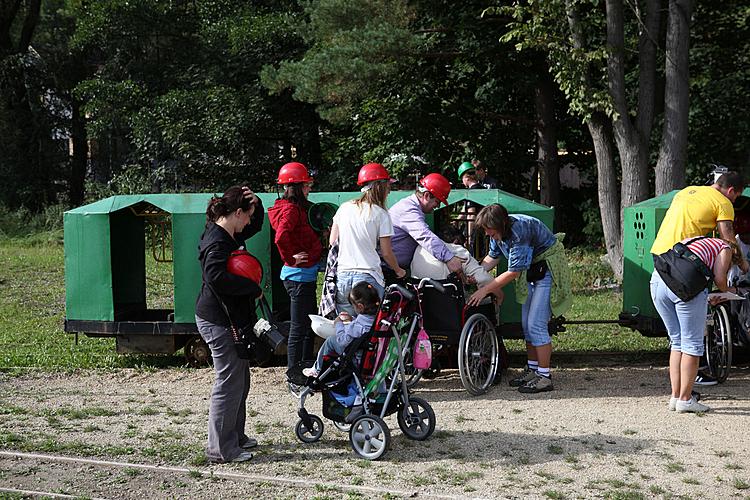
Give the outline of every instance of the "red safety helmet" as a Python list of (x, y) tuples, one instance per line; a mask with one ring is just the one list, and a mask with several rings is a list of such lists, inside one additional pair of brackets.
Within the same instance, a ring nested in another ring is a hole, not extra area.
[(735, 233), (739, 234), (750, 233), (750, 214), (743, 212), (736, 212), (733, 226), (734, 226)]
[(368, 163), (361, 167), (358, 174), (357, 185), (362, 186), (366, 183), (381, 180), (388, 180), (392, 182), (396, 180), (390, 178), (389, 174), (383, 165), (376, 163)]
[(232, 251), (227, 263), (227, 269), (230, 273), (247, 278), (260, 285), (263, 277), (263, 271), (262, 266), (259, 260), (243, 249)]
[(450, 183), (443, 175), (436, 173), (430, 173), (420, 180), (420, 185), (444, 204), (448, 204), (447, 199), (451, 189)]
[(313, 178), (309, 176), (308, 170), (304, 164), (297, 162), (291, 162), (282, 166), (279, 171), (277, 183), (283, 185), (288, 184), (312, 182)]

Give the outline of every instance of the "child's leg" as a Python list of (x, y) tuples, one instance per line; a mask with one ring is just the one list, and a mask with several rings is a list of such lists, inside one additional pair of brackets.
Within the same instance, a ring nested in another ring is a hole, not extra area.
[(334, 352), (340, 355), (343, 351), (343, 348), (340, 347), (336, 339), (335, 335), (326, 339), (319, 350), (316, 362), (314, 366), (315, 369), (319, 374), (322, 370), (323, 360), (324, 356), (328, 355)]

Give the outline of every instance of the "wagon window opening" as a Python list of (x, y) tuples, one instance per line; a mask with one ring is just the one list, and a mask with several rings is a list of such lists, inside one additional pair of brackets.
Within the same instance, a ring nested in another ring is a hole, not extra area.
[(147, 310), (174, 310), (173, 248), (172, 241), (172, 215), (155, 207), (157, 209), (145, 215), (146, 296)]
[(115, 321), (167, 321), (172, 320), (174, 308), (172, 252), (172, 219), (171, 214), (147, 202), (141, 202), (110, 214), (110, 223), (112, 286)]

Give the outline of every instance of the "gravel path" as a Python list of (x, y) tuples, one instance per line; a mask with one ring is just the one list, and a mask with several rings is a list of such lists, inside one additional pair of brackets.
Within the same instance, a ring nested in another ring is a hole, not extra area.
[[(87, 372), (0, 377), (0, 491), (34, 491), (95, 498), (346, 498), (447, 497), (558, 498), (650, 498), (659, 497), (750, 498), (749, 370), (735, 369), (726, 384), (704, 390), (704, 400), (715, 410), (706, 415), (678, 414), (667, 411), (667, 369), (641, 366), (631, 368), (571, 369), (555, 371), (555, 392), (532, 396), (521, 395), (504, 382), (482, 397), (472, 398), (463, 390), (455, 370), (418, 385), (418, 394), (432, 404), (437, 416), (437, 431), (427, 442), (411, 442), (401, 434), (394, 415), (386, 419), (393, 436), (391, 450), (377, 463), (359, 459), (351, 451), (347, 436), (326, 422), (325, 434), (319, 443), (303, 445), (295, 439), (296, 402), (284, 389), (282, 368), (253, 369), (253, 383), (248, 404), (248, 432), (262, 443), (252, 462), (242, 464), (206, 465), (203, 458), (208, 402), (213, 375), (209, 369), (147, 371)], [(309, 400), (307, 409), (320, 415), (320, 395)]]

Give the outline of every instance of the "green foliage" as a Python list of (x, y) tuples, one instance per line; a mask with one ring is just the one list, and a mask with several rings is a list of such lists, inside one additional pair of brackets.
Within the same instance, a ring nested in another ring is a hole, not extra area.
[[(549, 60), (551, 73), (566, 98), (571, 113), (586, 119), (595, 111), (602, 111), (611, 116), (615, 115), (607, 88), (606, 64), (608, 53), (604, 41), (606, 18), (599, 2), (588, 0), (556, 0), (542, 1), (527, 0), (514, 2), (513, 6), (490, 8), (485, 11), (484, 15), (510, 15), (514, 21), (509, 23), (507, 33), (499, 39), (505, 43), (513, 43), (518, 51), (542, 51)], [(566, 4), (578, 11), (582, 38), (588, 43), (582, 48), (573, 45), (568, 24), (564, 22), (567, 18)], [(637, 40), (629, 39), (630, 47), (637, 46)]]
[[(244, 5), (221, 1), (175, 2), (109, 0), (80, 5), (80, 19), (73, 40), (75, 48), (99, 52), (103, 58), (98, 74), (77, 86), (76, 94), (86, 101), (86, 109), (90, 116), (88, 131), (103, 146), (99, 154), (114, 165), (112, 172), (103, 176), (105, 181), (129, 164), (129, 177), (142, 176), (145, 181), (139, 187), (152, 191), (216, 190), (241, 181), (248, 181), (257, 190), (271, 190), (273, 174), (280, 164), (288, 160), (292, 144), (300, 152), (302, 161), (317, 164), (317, 138), (310, 138), (318, 118), (305, 106), (294, 102), (288, 97), (272, 98), (260, 87), (258, 74), (262, 65), (279, 59), (279, 54), (295, 54), (302, 41), (289, 27), (296, 8), (292, 2), (279, 2), (272, 6)], [(121, 180), (108, 186), (113, 192), (121, 192)]]
[(318, 111), (323, 119), (336, 123), (346, 122), (352, 117), (363, 97), (369, 95), (373, 88), (394, 78), (411, 60), (411, 55), (417, 45), (417, 40), (408, 29), (409, 22), (414, 14), (405, 1), (399, 0), (320, 0), (307, 2), (305, 11), (309, 20), (300, 26), (299, 31), (312, 46), (300, 61), (283, 61), (278, 68), (266, 67), (261, 75), (261, 81), (275, 93), (279, 93), (288, 88), (294, 88), (293, 96), (300, 101), (319, 104)]

